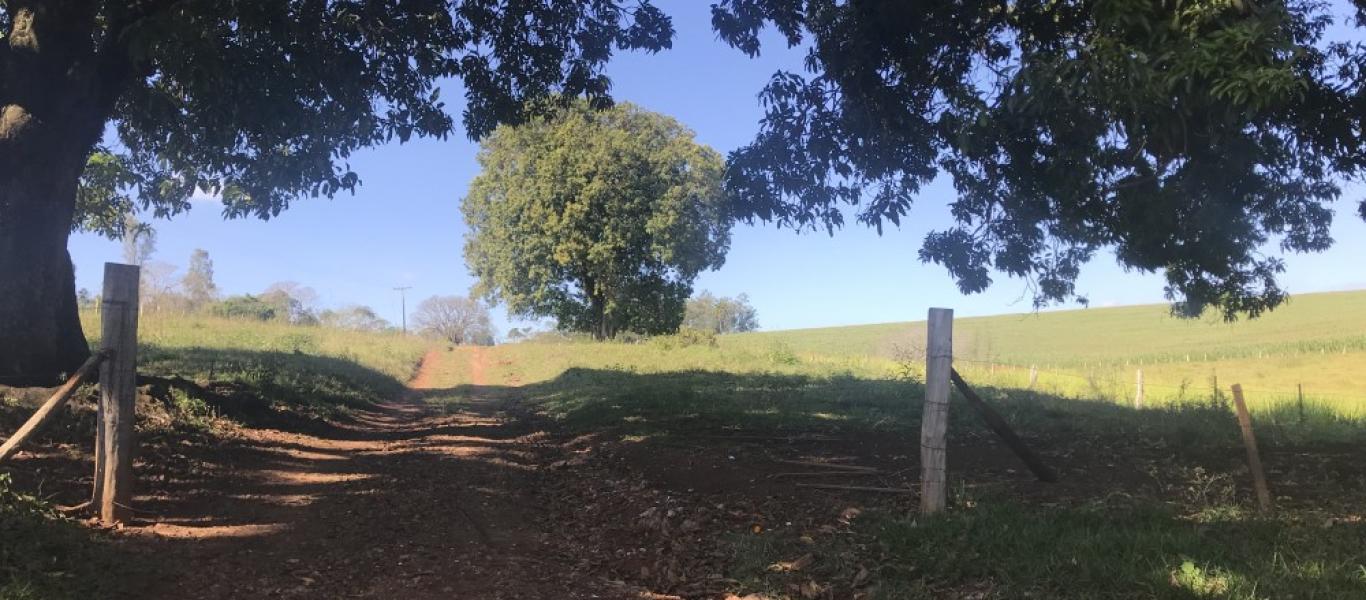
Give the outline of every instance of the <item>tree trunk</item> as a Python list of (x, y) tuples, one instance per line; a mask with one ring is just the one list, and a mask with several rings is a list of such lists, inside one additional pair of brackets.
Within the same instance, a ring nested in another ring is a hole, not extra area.
[(593, 295), (590, 301), (591, 312), (593, 316), (592, 332), (595, 340), (599, 341), (603, 341), (609, 338), (607, 327), (605, 312), (605, 304), (599, 296)]
[(73, 372), (90, 354), (79, 320), (72, 263), (66, 247), (74, 208), (78, 170), (46, 168), (21, 159), (17, 169), (0, 168), (0, 238), (0, 382), (8, 384), (46, 384), (57, 380), (60, 374)]
[(97, 3), (72, 0), (44, 2), (14, 0), (8, 3), (10, 29), (0, 41), (0, 383), (52, 383), (59, 374), (73, 372), (90, 354), (78, 317), (73, 267), (66, 247), (74, 216), (77, 188), (88, 154), (101, 137), (122, 80), (130, 66), (112, 49), (119, 36), (105, 36), (105, 55), (98, 54), (92, 42)]

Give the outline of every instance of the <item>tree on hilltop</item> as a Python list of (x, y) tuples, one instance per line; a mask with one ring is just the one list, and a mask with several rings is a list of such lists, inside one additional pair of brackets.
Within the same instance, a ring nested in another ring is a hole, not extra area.
[(293, 324), (306, 325), (318, 324), (318, 317), (314, 309), (318, 299), (318, 293), (311, 288), (294, 281), (281, 281), (269, 285), (259, 298), (275, 307), (277, 315)]
[(326, 309), (321, 311), (318, 316), (319, 322), (322, 326), (355, 331), (377, 332), (391, 329), (393, 325), (378, 315), (375, 310), (367, 306), (353, 305), (335, 309)]
[(737, 333), (757, 330), (759, 326), (758, 322), (757, 311), (749, 302), (748, 296), (743, 293), (734, 298), (716, 296), (706, 290), (687, 301), (684, 326), (701, 331), (708, 331), (716, 334)]
[(445, 138), (457, 129), (435, 86), (441, 79), (457, 78), (465, 95), (462, 118), (466, 135), (479, 139), (499, 124), (524, 121), (531, 99), (585, 96), (598, 106), (609, 104), (610, 82), (601, 70), (615, 50), (658, 50), (671, 45), (672, 22), (646, 0), (599, 0), (571, 2), (505, 2), (501, 0), (178, 1), (174, 0), (10, 0), (0, 3), (0, 282), (0, 376), (45, 381), (76, 368), (90, 352), (78, 319), (72, 265), (65, 246), (73, 227), (120, 237), (122, 215), (138, 206), (162, 218), (188, 210), (194, 193), (217, 195), (225, 217), (274, 217), (300, 197), (329, 197), (354, 190), (361, 180), (346, 161), (355, 150), (415, 136)]
[(625, 331), (653, 334), (677, 331), (696, 275), (722, 265), (730, 238), (731, 219), (725, 207), (721, 182), (724, 166), (719, 153), (694, 141), (693, 133), (673, 119), (626, 103), (600, 112), (580, 102), (549, 117), (538, 118), (520, 126), (502, 126), (483, 142), (479, 158), (481, 168), (461, 206), (469, 229), (465, 249), (466, 263), (478, 279), (475, 292), (520, 317), (553, 317), (562, 329), (587, 332), (601, 340)]

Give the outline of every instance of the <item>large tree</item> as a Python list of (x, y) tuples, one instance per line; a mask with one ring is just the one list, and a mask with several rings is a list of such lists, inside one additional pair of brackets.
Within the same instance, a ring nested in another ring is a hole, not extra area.
[(696, 275), (723, 264), (732, 222), (725, 205), (721, 184), (724, 165), (719, 153), (694, 141), (692, 132), (671, 118), (627, 104), (596, 112), (582, 102), (519, 126), (502, 126), (484, 141), (479, 157), (481, 168), (462, 204), (469, 231), (465, 251), (466, 262), (477, 279), (476, 293), (505, 304), (514, 316), (555, 318), (562, 329), (590, 332), (599, 339), (613, 337), (619, 332), (663, 333), (677, 330)]
[(872, 227), (902, 222), (921, 188), (946, 173), (958, 193), (950, 208), (956, 224), (926, 236), (919, 258), (945, 266), (966, 294), (989, 286), (993, 270), (1031, 282), (1038, 304), (1075, 298), (1078, 269), (1102, 249), (1112, 250), (1123, 267), (1166, 274), (1168, 297), (1187, 315), (1217, 307), (1228, 319), (1274, 308), (1285, 296), (1277, 281), (1283, 262), (1261, 251), (1270, 242), (1289, 252), (1321, 251), (1331, 244), (1329, 228), (1342, 179), (1360, 177), (1366, 158), (1362, 119), (1366, 116), (1366, 53), (1359, 44), (1325, 40), (1331, 8), (1314, 0), (1188, 0), (936, 1), (870, 0), (722, 0), (713, 7), (713, 24), (722, 39), (752, 56), (761, 50), (759, 32), (771, 24), (793, 45), (807, 45), (806, 73), (778, 72), (761, 94), (766, 113), (755, 140), (731, 153), (727, 180), (740, 216), (802, 229), (836, 229), (849, 213)]
[(558, 2), (529, 0), (8, 0), (0, 2), (0, 377), (42, 380), (76, 367), (89, 352), (77, 318), (73, 271), (65, 244), (73, 226), (121, 236), (123, 214), (138, 204), (160, 218), (186, 210), (195, 192), (219, 196), (226, 217), (275, 216), (300, 196), (329, 196), (354, 189), (360, 178), (346, 163), (353, 150), (415, 135), (443, 137), (456, 130), (435, 86), (441, 78), (460, 78), (466, 95), (463, 119), (468, 136), (481, 137), (500, 123), (521, 121), (532, 98), (585, 96), (606, 105), (609, 82), (600, 69), (616, 49), (659, 49), (670, 45), (671, 21), (645, 0), (589, 0)]

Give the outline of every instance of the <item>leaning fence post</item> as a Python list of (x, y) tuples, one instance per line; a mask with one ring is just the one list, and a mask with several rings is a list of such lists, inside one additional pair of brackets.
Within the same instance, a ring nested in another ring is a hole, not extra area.
[(1249, 413), (1246, 406), (1240, 384), (1233, 384), (1232, 389), (1237, 417), (1248, 457), (1249, 465), (1260, 510), (1264, 513), (1271, 510), (1271, 498), (1268, 487)]
[(133, 439), (135, 416), (139, 270), (138, 266), (106, 263), (101, 307), (103, 348), (113, 350), (113, 356), (103, 364), (100, 373), (101, 390), (97, 439), (96, 488), (95, 500), (99, 508), (100, 519), (107, 524), (125, 521), (131, 516)]
[(1143, 372), (1141, 368), (1136, 371), (1136, 390), (1133, 404), (1134, 408), (1139, 409), (1143, 408), (1145, 403), (1145, 396)]
[(950, 374), (953, 383), (968, 402), (978, 413), (990, 429), (992, 429), (1029, 468), (1040, 481), (1055, 482), (1057, 477), (1028, 447), (1009, 426), (1005, 419), (1001, 416), (976, 394), (956, 370), (951, 369)]
[(944, 509), (947, 500), (946, 473), (946, 437), (949, 407), (950, 375), (952, 368), (952, 309), (932, 308), (928, 312), (927, 328), (925, 398), (922, 416), (921, 449), (921, 514), (934, 514)]
[(106, 360), (111, 353), (105, 349), (94, 354), (82, 364), (66, 383), (62, 386), (12, 435), (0, 447), (0, 462), (4, 462), (18, 452), (21, 445), (57, 414), (84, 381), (96, 371), (102, 361)]

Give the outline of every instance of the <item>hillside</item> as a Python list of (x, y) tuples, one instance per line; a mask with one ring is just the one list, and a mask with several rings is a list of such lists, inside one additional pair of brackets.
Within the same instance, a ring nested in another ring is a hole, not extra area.
[[(1237, 381), (1249, 390), (1253, 404), (1293, 397), (1302, 383), (1306, 397), (1332, 403), (1344, 411), (1360, 415), (1366, 400), (1366, 291), (1301, 294), (1279, 309), (1260, 318), (1227, 323), (1215, 316), (1190, 321), (1173, 317), (1165, 304), (961, 318), (955, 320), (955, 360), (1006, 386), (1024, 383), (1031, 365), (1040, 370), (1039, 384), (1062, 393), (1120, 398), (1132, 395), (1136, 369), (1142, 368), (1150, 400), (1210, 395), (1216, 375), (1222, 389)], [(781, 345), (808, 356), (912, 357), (924, 341), (924, 321), (751, 333), (723, 337), (722, 348), (757, 349)]]

